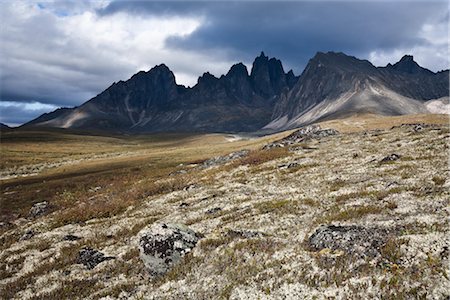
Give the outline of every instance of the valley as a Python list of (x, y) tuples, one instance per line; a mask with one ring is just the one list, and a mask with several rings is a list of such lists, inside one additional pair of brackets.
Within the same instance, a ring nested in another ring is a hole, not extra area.
[[(431, 114), (388, 117), (360, 114), (349, 118), (318, 123), (322, 129), (335, 129), (326, 134), (307, 135), (294, 142), (286, 143), (294, 130), (262, 137), (242, 138), (226, 134), (162, 134), (134, 136), (115, 135), (105, 136), (83, 135), (68, 131), (6, 131), (1, 134), (2, 173), (11, 177), (1, 180), (1, 213), (0, 293), (4, 298), (35, 299), (87, 298), (92, 299), (207, 299), (212, 298), (235, 299), (287, 299), (365, 298), (418, 298), (445, 299), (448, 295), (448, 226), (449, 172), (447, 163), (450, 137), (448, 116)], [(198, 234), (199, 240), (196, 246), (165, 274), (155, 277), (147, 270), (139, 253), (140, 236), (146, 227), (159, 224), (183, 224)], [(109, 259), (86, 262), (80, 257), (84, 248), (101, 252)]]

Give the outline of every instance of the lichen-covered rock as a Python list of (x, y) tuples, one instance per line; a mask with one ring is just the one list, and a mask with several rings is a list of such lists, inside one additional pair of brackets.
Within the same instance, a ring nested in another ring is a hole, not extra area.
[(92, 269), (99, 264), (104, 261), (114, 259), (114, 257), (110, 256), (106, 256), (101, 252), (97, 250), (88, 247), (81, 249), (79, 252), (79, 256), (77, 262), (82, 264), (86, 266), (88, 269)]
[(364, 257), (374, 257), (378, 255), (381, 247), (385, 244), (389, 237), (389, 231), (383, 228), (370, 228), (352, 225), (346, 226), (341, 226), (327, 225), (319, 227), (309, 238), (308, 241), (309, 246), (312, 250), (319, 251), (323, 249), (341, 250), (348, 254)]
[(31, 218), (35, 218), (43, 215), (47, 213), (49, 209), (49, 203), (46, 201), (42, 201), (44, 202), (35, 203), (31, 208), (29, 212), (29, 217)]
[(139, 234), (139, 244), (140, 256), (150, 274), (155, 275), (163, 275), (179, 262), (186, 254), (190, 252), (197, 243), (201, 236), (186, 226), (181, 224), (170, 224), (158, 223), (142, 230)]

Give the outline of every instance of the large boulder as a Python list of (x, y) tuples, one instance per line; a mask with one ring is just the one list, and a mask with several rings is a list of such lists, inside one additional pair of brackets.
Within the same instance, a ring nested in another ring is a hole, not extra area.
[(157, 223), (140, 231), (138, 235), (139, 239), (139, 244), (140, 256), (149, 273), (153, 275), (163, 275), (173, 267), (180, 262), (183, 257), (194, 248), (201, 236), (183, 224), (175, 224)]

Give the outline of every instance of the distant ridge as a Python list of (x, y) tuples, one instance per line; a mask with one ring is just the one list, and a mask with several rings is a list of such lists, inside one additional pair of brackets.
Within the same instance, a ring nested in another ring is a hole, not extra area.
[(448, 70), (436, 73), (421, 67), (414, 61), (412, 56), (406, 55), (397, 63), (393, 65), (389, 64), (385, 67), (376, 67), (366, 60), (360, 60), (354, 57), (339, 53), (332, 52), (324, 53), (318, 52), (309, 62), (295, 86), (286, 93), (281, 95), (279, 100), (275, 106), (271, 122), (264, 128), (270, 130), (280, 130), (293, 128), (318, 121), (340, 118), (360, 113), (367, 113), (385, 115), (395, 115), (427, 113), (426, 101), (448, 97), (449, 93), (448, 79), (449, 74)]
[(375, 67), (370, 62), (340, 53), (330, 52), (325, 53), (319, 52), (310, 60), (301, 76), (295, 76), (292, 71), (285, 72), (281, 61), (275, 58), (270, 58), (262, 52), (255, 58), (250, 74), (245, 65), (241, 63), (234, 64), (227, 73), (218, 78), (207, 72), (200, 76), (196, 85), (191, 88), (176, 84), (175, 77), (171, 70), (164, 64), (159, 65), (146, 72), (140, 71), (128, 80), (115, 83), (98, 95), (78, 107), (59, 109), (39, 117), (23, 125), (25, 127), (46, 127), (130, 133), (157, 132), (231, 132), (278, 131), (311, 123), (316, 121), (343, 117), (357, 113), (369, 113), (385, 115), (395, 115), (421, 113), (427, 113), (426, 102), (437, 99), (444, 100), (449, 96), (448, 77), (448, 70), (436, 73), (421, 67), (414, 60), (412, 56), (406, 55), (397, 63), (383, 67)]

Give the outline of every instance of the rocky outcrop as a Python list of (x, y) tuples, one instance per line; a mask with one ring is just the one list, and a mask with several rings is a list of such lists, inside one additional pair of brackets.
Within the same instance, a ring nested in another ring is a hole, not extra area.
[(201, 236), (184, 225), (180, 224), (172, 224), (158, 223), (144, 229), (138, 234), (139, 240), (139, 244), (140, 256), (149, 273), (153, 275), (163, 275), (182, 260), (182, 258), (194, 248)]
[(207, 168), (224, 164), (231, 161), (242, 158), (248, 155), (249, 151), (250, 150), (241, 150), (239, 151), (230, 153), (230, 154), (224, 156), (220, 156), (209, 159), (203, 162), (200, 167), (203, 168)]
[(338, 130), (330, 129), (323, 129), (318, 125), (309, 125), (311, 126), (306, 126), (299, 129), (288, 136), (280, 140), (271, 143), (264, 146), (263, 149), (269, 149), (279, 147), (284, 147), (300, 143), (306, 141), (310, 139), (319, 139), (324, 137), (331, 136), (339, 134)]

